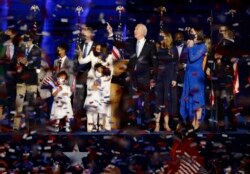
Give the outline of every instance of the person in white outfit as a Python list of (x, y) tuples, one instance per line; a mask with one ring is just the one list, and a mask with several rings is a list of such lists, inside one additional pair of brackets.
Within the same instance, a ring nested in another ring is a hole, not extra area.
[(64, 126), (66, 132), (70, 132), (71, 131), (70, 127), (70, 123), (73, 119), (73, 112), (71, 102), (71, 98), (70, 98), (72, 94), (70, 87), (71, 86), (65, 85), (65, 81), (67, 80), (68, 76), (66, 72), (64, 71), (62, 71), (57, 74), (57, 80), (58, 86), (52, 90), (52, 95), (54, 96), (54, 100), (52, 106), (51, 112), (50, 119), (51, 120), (55, 121), (55, 131), (58, 132), (59, 130), (59, 124), (61, 119), (66, 118), (66, 122), (65, 127)]
[[(80, 54), (79, 55), (78, 60), (80, 64), (86, 64), (91, 62), (91, 67), (88, 73), (87, 84), (87, 96), (85, 100), (84, 107), (86, 109), (87, 117), (87, 131), (90, 132), (103, 129), (108, 131), (111, 130), (110, 119), (111, 114), (110, 95), (110, 88), (111, 80), (113, 69), (113, 60), (116, 58), (112, 54), (108, 54), (108, 49), (106, 45), (98, 44), (97, 43), (89, 55), (84, 58), (82, 57), (82, 53), (79, 49)], [(105, 75), (100, 75), (101, 72), (98, 72), (97, 69), (101, 70), (104, 66), (108, 68), (110, 72), (109, 76)], [(99, 68), (94, 68), (98, 64), (102, 64)], [(97, 123), (98, 119), (99, 115), (99, 127)], [(102, 126), (103, 122), (105, 124)]]

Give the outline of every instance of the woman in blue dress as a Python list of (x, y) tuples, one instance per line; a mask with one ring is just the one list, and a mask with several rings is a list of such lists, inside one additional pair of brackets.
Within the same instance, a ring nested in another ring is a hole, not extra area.
[(187, 41), (188, 53), (188, 58), (184, 80), (184, 85), (182, 95), (180, 101), (180, 113), (184, 121), (189, 121), (192, 125), (195, 130), (199, 128), (201, 122), (204, 118), (205, 114), (205, 95), (204, 91), (205, 83), (204, 64), (204, 59), (206, 55), (207, 50), (204, 41), (204, 36), (202, 30), (191, 28), (189, 35), (189, 40)]

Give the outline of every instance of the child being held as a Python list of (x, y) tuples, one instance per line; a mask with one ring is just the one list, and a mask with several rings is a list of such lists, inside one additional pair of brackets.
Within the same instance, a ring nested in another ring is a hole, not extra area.
[(84, 106), (85, 106), (87, 113), (87, 131), (90, 132), (100, 130), (105, 130), (110, 131), (111, 129), (110, 120), (110, 111), (111, 113), (110, 106), (110, 88), (111, 78), (109, 69), (104, 66), (100, 63), (97, 63), (94, 67), (95, 72), (95, 76), (91, 84), (88, 88), (87, 93), (87, 95)]

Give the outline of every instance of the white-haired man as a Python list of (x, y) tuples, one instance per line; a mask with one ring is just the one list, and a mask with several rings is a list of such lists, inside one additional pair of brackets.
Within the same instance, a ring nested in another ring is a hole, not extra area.
[[(158, 64), (158, 60), (156, 54), (156, 47), (154, 43), (147, 40), (146, 41), (147, 29), (144, 24), (137, 24), (134, 31), (134, 40), (125, 42), (125, 52), (129, 55), (128, 60), (129, 58), (128, 68), (129, 86), (128, 86), (130, 94), (133, 102), (131, 107), (133, 111), (132, 113), (136, 120), (137, 125), (143, 128), (148, 128), (144, 126), (146, 126), (152, 118), (152, 112), (150, 108), (150, 89), (156, 77), (156, 72)], [(112, 26), (108, 25), (107, 30), (109, 34), (109, 38), (113, 36)]]

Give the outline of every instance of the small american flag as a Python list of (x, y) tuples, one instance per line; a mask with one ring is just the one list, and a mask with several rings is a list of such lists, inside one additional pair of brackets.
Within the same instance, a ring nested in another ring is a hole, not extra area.
[(49, 76), (45, 77), (42, 81), (42, 86), (48, 86), (48, 85), (52, 87), (52, 88), (56, 88), (56, 83), (53, 78), (52, 76)]
[(114, 57), (116, 60), (120, 59), (121, 56), (119, 50), (114, 46), (113, 45), (112, 53)]

